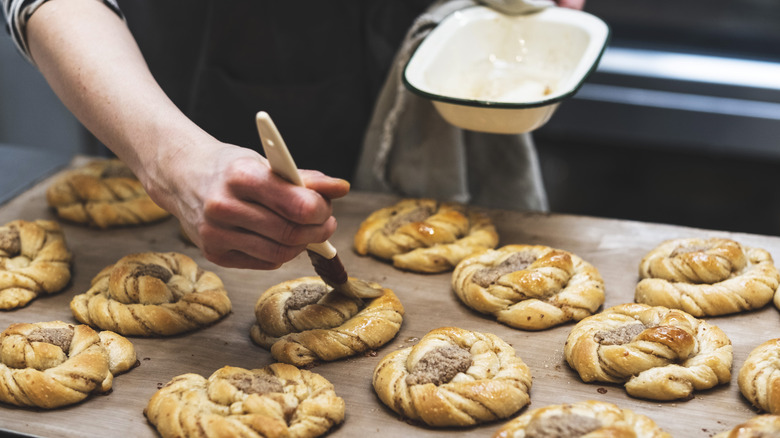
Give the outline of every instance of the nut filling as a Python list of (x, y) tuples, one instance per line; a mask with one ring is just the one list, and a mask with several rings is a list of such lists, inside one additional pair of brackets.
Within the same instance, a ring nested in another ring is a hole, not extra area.
[(568, 414), (566, 415), (551, 415), (535, 419), (529, 423), (525, 430), (525, 437), (530, 438), (573, 438), (580, 437), (596, 430), (603, 426), (601, 422), (595, 418), (583, 416), (575, 414)]
[(610, 330), (604, 330), (597, 332), (594, 336), (597, 343), (604, 345), (622, 345), (630, 342), (639, 334), (649, 327), (647, 327), (641, 323), (635, 323), (637, 324), (626, 325)]
[(529, 267), (538, 258), (529, 252), (516, 252), (497, 265), (489, 268), (485, 268), (478, 271), (472, 276), (472, 281), (482, 287), (488, 287), (500, 278), (500, 277), (509, 273), (523, 270)]
[(17, 228), (13, 227), (4, 227), (0, 229), (0, 251), (5, 252), (8, 257), (12, 257), (21, 253), (21, 245), (20, 234)]
[(430, 207), (421, 206), (403, 214), (394, 217), (387, 221), (383, 230), (385, 234), (392, 234), (399, 228), (410, 223), (422, 221), (433, 215), (434, 211)]
[(43, 342), (55, 345), (59, 347), (67, 354), (70, 350), (71, 343), (74, 335), (74, 330), (72, 326), (65, 328), (40, 328), (33, 331), (27, 336), (28, 341), (33, 342)]
[(229, 377), (227, 381), (241, 391), (247, 394), (256, 394), (279, 393), (283, 392), (283, 384), (277, 377), (273, 376), (253, 374), (237, 374)]
[(159, 265), (155, 264), (142, 264), (135, 269), (131, 275), (132, 278), (136, 278), (144, 276), (149, 276), (154, 277), (159, 279), (165, 283), (167, 283), (173, 275), (169, 270)]
[(425, 354), (414, 367), (406, 378), (406, 383), (409, 385), (432, 383), (435, 385), (439, 385), (450, 382), (457, 374), (468, 370), (472, 363), (471, 354), (464, 349), (453, 346), (434, 348)]
[(328, 288), (324, 284), (312, 283), (306, 283), (295, 287), (291, 290), (292, 294), (286, 302), (285, 306), (286, 310), (299, 310), (309, 305), (317, 302), (328, 293)]

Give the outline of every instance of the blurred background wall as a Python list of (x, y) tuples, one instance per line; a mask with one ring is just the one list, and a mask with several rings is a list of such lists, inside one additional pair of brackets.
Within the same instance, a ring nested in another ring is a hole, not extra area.
[(68, 163), (75, 153), (88, 150), (85, 133), (82, 127), (59, 101), (50, 89), (39, 72), (24, 59), (16, 50), (4, 29), (0, 39), (0, 203), (12, 198), (36, 181)]
[[(780, 2), (773, 0), (588, 0), (585, 10), (604, 19), (612, 29), (611, 41), (598, 69), (573, 98), (563, 103), (549, 123), (535, 134), (553, 212), (667, 223), (714, 229), (780, 235), (780, 11)], [(0, 202), (20, 189), (17, 183), (65, 164), (75, 153), (98, 155), (106, 153), (54, 96), (37, 70), (17, 54), (6, 34), (0, 40)]]
[(680, 224), (706, 228), (780, 235), (780, 2), (773, 0), (588, 0), (585, 10), (605, 20), (612, 30), (611, 41), (598, 69), (571, 100), (563, 102), (549, 123), (535, 133), (552, 211)]

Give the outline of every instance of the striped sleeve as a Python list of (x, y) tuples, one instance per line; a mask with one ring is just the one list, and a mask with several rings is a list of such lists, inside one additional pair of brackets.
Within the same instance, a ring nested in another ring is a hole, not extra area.
[[(26, 26), (29, 19), (39, 6), (49, 0), (2, 0), (6, 30), (8, 32), (17, 48), (28, 61), (32, 63), (26, 38)], [(119, 16), (124, 19), (123, 15), (117, 3), (117, 0), (97, 0), (102, 2)]]

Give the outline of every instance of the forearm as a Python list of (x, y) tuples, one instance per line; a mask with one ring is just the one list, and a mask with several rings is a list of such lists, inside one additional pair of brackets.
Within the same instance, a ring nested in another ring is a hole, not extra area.
[(27, 38), (32, 58), (57, 95), (78, 119), (100, 140), (132, 168), (142, 181), (159, 180), (161, 164), (170, 162), (181, 149), (214, 140), (183, 115), (159, 87), (150, 72), (129, 30), (117, 15), (97, 0), (52, 0), (41, 6), (30, 19), (27, 28)]
[(52, 0), (39, 7), (27, 22), (26, 39), (31, 57), (58, 96), (80, 121), (135, 172), (154, 201), (179, 219), (187, 235), (201, 248), (207, 259), (224, 266), (270, 270), (295, 257), (311, 242), (323, 242), (337, 228), (329, 200), (346, 195), (349, 189), (347, 181), (330, 178), (317, 172), (303, 171), (305, 187), (294, 186), (272, 173), (264, 157), (253, 150), (220, 142), (195, 125), (168, 98), (153, 78), (134, 39), (122, 20), (111, 10), (97, 0)]

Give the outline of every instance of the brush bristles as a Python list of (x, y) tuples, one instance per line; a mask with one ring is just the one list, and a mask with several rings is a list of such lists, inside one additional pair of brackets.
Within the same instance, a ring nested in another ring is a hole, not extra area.
[(316, 273), (322, 278), (325, 283), (344, 295), (356, 298), (375, 298), (381, 296), (383, 292), (382, 288), (375, 287), (364, 281), (355, 279), (350, 280), (342, 263), (337, 255), (330, 259), (326, 258), (314, 251), (306, 250), (308, 254)]

